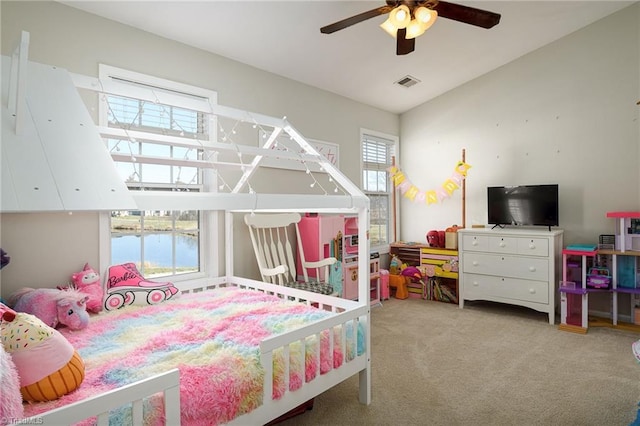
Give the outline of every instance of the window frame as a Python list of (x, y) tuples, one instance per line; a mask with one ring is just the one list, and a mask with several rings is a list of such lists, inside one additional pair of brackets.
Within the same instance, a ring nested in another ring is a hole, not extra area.
[[(360, 128), (360, 187), (367, 197), (371, 194), (380, 194), (382, 193), (369, 191), (365, 190), (364, 173), (365, 169), (364, 160), (364, 151), (365, 137), (369, 136), (389, 142), (391, 161), (395, 161), (396, 166), (399, 162), (398, 156), (399, 150), (399, 137), (397, 136), (384, 133), (368, 129)], [(389, 216), (387, 222), (388, 229), (387, 233), (389, 241), (381, 245), (371, 245), (371, 251), (375, 251), (382, 254), (388, 253), (390, 244), (397, 240), (398, 226), (399, 226), (398, 201), (395, 196), (395, 189), (389, 176), (387, 182), (388, 207)], [(391, 167), (391, 163), (387, 164)]]
[[(208, 255), (216, 247), (220, 246), (218, 232), (212, 232), (218, 228), (219, 219), (216, 212), (205, 210), (198, 210), (199, 216), (199, 271), (169, 276), (172, 281), (178, 282), (197, 281), (204, 278), (218, 276), (220, 268), (218, 257)], [(157, 88), (164, 91), (171, 91), (185, 96), (185, 100), (190, 96), (206, 99), (212, 106), (217, 105), (217, 92), (199, 87), (189, 85), (104, 64), (99, 64), (99, 81), (118, 80), (123, 80)], [(99, 212), (99, 255), (100, 271), (106, 271), (111, 264), (111, 211)], [(201, 185), (203, 192), (217, 192), (216, 176), (214, 171), (201, 169), (199, 172), (202, 178)], [(208, 130), (208, 139), (199, 138), (198, 142), (206, 146), (207, 142), (216, 142), (218, 129), (217, 118), (212, 114), (206, 114)], [(98, 125), (108, 127), (108, 109), (106, 97), (100, 94), (98, 101)]]

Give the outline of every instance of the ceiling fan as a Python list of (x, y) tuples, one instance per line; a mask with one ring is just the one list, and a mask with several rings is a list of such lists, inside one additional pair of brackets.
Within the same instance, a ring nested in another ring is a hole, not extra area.
[(462, 5), (436, 0), (386, 0), (386, 5), (358, 14), (323, 27), (319, 30), (324, 34), (330, 34), (366, 20), (389, 13), (389, 18), (380, 26), (397, 39), (396, 50), (396, 55), (405, 55), (415, 50), (415, 38), (420, 35), (433, 24), (438, 16), (487, 29), (491, 28), (499, 23), (501, 15), (496, 13)]

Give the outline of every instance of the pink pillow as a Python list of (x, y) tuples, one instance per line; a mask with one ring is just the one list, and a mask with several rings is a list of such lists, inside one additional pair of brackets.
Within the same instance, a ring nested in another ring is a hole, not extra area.
[(148, 280), (139, 272), (134, 263), (130, 262), (118, 265), (113, 265), (108, 268), (108, 273), (106, 281), (106, 293), (104, 305), (106, 310), (115, 310), (127, 305), (151, 305), (156, 304), (180, 295), (180, 291), (170, 282), (159, 282)]
[(2, 313), (0, 324), (0, 339), (4, 351), (10, 355), (19, 379), (19, 391), (21, 395), (20, 401), (50, 401), (58, 398), (77, 389), (84, 379), (84, 362), (77, 352), (65, 337), (58, 331), (48, 326), (34, 315), (10, 310)]

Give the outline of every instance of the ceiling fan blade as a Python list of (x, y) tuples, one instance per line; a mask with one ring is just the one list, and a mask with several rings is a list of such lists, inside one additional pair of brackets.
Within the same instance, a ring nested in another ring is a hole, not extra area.
[(501, 15), (493, 12), (487, 11), (466, 6), (443, 1), (439, 1), (433, 9), (438, 12), (438, 16), (450, 19), (472, 25), (488, 29), (496, 25), (500, 22)]
[(375, 9), (370, 10), (353, 16), (334, 23), (323, 27), (320, 29), (321, 33), (326, 34), (330, 34), (337, 31), (348, 27), (361, 22), (386, 13), (390, 12), (392, 8), (388, 6), (382, 6)]
[(414, 51), (415, 47), (415, 38), (409, 39), (405, 39), (406, 33), (406, 28), (398, 29), (396, 39), (397, 39), (396, 54), (399, 55), (405, 55)]

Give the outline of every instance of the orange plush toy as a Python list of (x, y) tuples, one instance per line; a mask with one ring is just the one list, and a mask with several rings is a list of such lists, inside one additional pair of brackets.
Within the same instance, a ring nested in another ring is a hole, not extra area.
[(395, 289), (395, 298), (400, 299), (407, 299), (409, 296), (408, 291), (407, 284), (410, 278), (402, 275), (393, 275), (389, 274), (389, 287)]
[(5, 351), (10, 354), (18, 372), (20, 380), (20, 391), (24, 400), (40, 402), (54, 400), (77, 389), (84, 379), (85, 366), (82, 359), (65, 337), (56, 330), (48, 326), (36, 317), (32, 315), (18, 312), (8, 309), (0, 309), (0, 338)]

